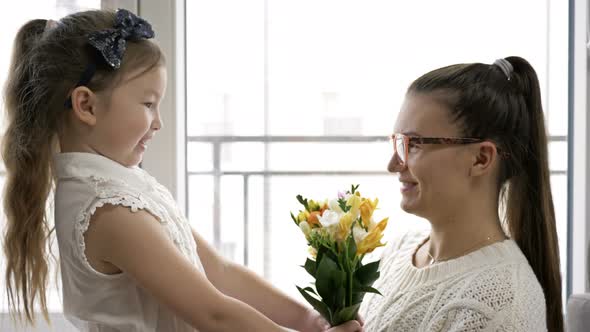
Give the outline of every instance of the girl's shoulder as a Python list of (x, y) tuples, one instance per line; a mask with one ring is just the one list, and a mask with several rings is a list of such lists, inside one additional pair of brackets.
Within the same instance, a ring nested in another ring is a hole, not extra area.
[(65, 187), (66, 191), (76, 191), (80, 194), (96, 195), (101, 196), (108, 192), (142, 192), (154, 185), (157, 181), (139, 167), (126, 167), (110, 159), (96, 154), (88, 153), (62, 153), (55, 156), (53, 166), (58, 188)]
[(54, 156), (54, 169), (57, 181), (56, 190), (56, 209), (59, 215), (69, 215), (70, 212), (77, 213), (76, 219), (87, 228), (88, 221), (87, 216), (91, 216), (99, 208), (107, 204), (127, 207), (133, 212), (142, 209), (147, 210), (159, 219), (170, 219), (165, 213), (175, 205), (168, 191), (164, 188), (151, 176), (139, 167), (126, 167), (114, 161), (99, 155), (87, 153), (65, 153)]

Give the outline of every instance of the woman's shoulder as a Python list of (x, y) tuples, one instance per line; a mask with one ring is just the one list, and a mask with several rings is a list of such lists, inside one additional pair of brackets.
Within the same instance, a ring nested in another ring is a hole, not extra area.
[[(528, 262), (519, 250), (514, 252), (513, 256), (505, 260), (485, 265), (478, 269), (470, 271), (464, 276), (463, 281), (456, 284), (461, 299), (478, 303), (483, 304), (495, 311), (501, 311), (507, 308), (513, 308), (510, 310), (516, 310), (534, 306), (545, 308), (545, 300), (542, 288), (536, 276)], [(511, 247), (518, 248), (513, 241), (506, 241), (505, 245), (511, 250), (516, 250)]]
[(543, 291), (529, 263), (515, 260), (504, 264), (498, 264), (471, 272), (455, 282), (448, 284), (440, 299), (446, 299), (438, 314), (452, 313), (455, 318), (454, 324), (462, 324), (476, 320), (480, 323), (486, 325), (489, 330), (499, 330), (505, 329), (524, 331), (541, 331), (545, 330), (546, 305)]

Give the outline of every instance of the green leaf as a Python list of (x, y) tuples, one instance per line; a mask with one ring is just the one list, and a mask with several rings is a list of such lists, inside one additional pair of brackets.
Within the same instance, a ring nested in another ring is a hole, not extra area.
[(340, 310), (334, 314), (334, 319), (332, 323), (333, 326), (339, 325), (345, 322), (356, 319), (361, 303), (357, 303), (355, 304), (344, 308)]
[(352, 297), (352, 303), (357, 304), (357, 303), (361, 303), (366, 293), (364, 292), (354, 292), (353, 290)]
[(340, 308), (346, 305), (346, 291), (345, 287), (339, 287), (335, 293), (334, 296), (334, 302), (335, 304), (332, 311), (335, 312), (336, 308)]
[(353, 292), (372, 293), (382, 295), (378, 290), (370, 286), (367, 286), (355, 284), (353, 287)]
[(380, 274), (378, 270), (380, 261), (377, 261), (364, 265), (357, 269), (354, 275), (355, 279), (362, 285), (367, 285), (369, 286), (373, 284), (375, 280), (377, 280)]
[(298, 222), (297, 218), (294, 216), (292, 212), (290, 213), (291, 217), (297, 226), (299, 225)]
[(305, 263), (302, 267), (313, 277), (315, 278), (316, 277), (316, 273), (317, 267), (316, 261), (314, 261), (308, 258)]
[[(329, 252), (329, 249), (322, 245), (320, 245), (317, 249), (316, 259), (316, 263), (322, 262), (321, 261), (326, 252)], [(317, 268), (317, 265), (316, 266)]]
[(305, 290), (312, 293), (313, 294), (318, 297), (319, 297), (319, 296), (315, 290), (311, 287), (305, 287), (304, 290)]
[(362, 302), (363, 299), (366, 293), (373, 293), (377, 294), (382, 295), (378, 290), (370, 286), (366, 286), (358, 284), (358, 280), (353, 283), (352, 299), (352, 303), (354, 304)]
[(307, 211), (311, 211), (309, 209), (308, 200), (303, 198), (301, 195), (297, 195), (296, 197), (299, 202), (300, 203), (304, 206)]
[(376, 289), (368, 286), (364, 286), (367, 288), (360, 292), (353, 292), (353, 298), (356, 300), (355, 303), (360, 303), (366, 294), (367, 293), (372, 293), (377, 294), (381, 296), (384, 296)]
[(355, 187), (355, 185), (351, 185), (351, 193), (354, 194), (355, 194), (356, 190), (357, 190), (359, 186), (358, 183)]
[(332, 322), (332, 314), (330, 308), (323, 302), (310, 295), (308, 292), (311, 291), (312, 293), (316, 293), (309, 286), (303, 289), (298, 286), (296, 286), (299, 291), (302, 295), (312, 307), (322, 315), (328, 322)]
[(320, 245), (317, 249), (316, 262), (321, 262), (322, 257), (326, 256), (330, 258), (335, 262), (339, 260), (338, 259), (337, 255), (333, 252), (331, 248), (327, 247), (324, 245)]
[(338, 202), (339, 206), (344, 213), (348, 212), (351, 208), (351, 206), (347, 205), (347, 201), (345, 199), (341, 198), (337, 200), (339, 201)]
[(345, 273), (339, 269), (335, 261), (328, 256), (324, 255), (318, 265), (316, 276), (316, 288), (319, 295), (321, 296), (322, 300), (328, 307), (333, 308), (338, 304), (337, 299), (339, 296), (338, 292), (340, 292), (344, 289)]

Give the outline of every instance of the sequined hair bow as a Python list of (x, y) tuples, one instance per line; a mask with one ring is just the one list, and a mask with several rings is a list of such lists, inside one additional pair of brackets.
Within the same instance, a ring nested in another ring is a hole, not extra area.
[[(111, 68), (116, 69), (120, 67), (127, 45), (127, 41), (135, 41), (153, 38), (155, 34), (150, 24), (145, 20), (125, 9), (118, 9), (116, 13), (115, 23), (113, 28), (93, 32), (88, 35), (88, 43), (101, 54), (105, 61)], [(74, 88), (87, 85), (91, 80), (96, 71), (96, 64), (91, 60)], [(68, 109), (72, 107), (71, 95), (67, 99), (64, 106)]]
[(113, 28), (99, 31), (91, 33), (88, 37), (89, 43), (101, 53), (108, 65), (115, 69), (119, 69), (126, 48), (127, 40), (137, 41), (137, 40), (153, 38), (155, 34), (151, 26), (148, 22), (125, 9), (119, 9), (116, 14), (115, 24)]

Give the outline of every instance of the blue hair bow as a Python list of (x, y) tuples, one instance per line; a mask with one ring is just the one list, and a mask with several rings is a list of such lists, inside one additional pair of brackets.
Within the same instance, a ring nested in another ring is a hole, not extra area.
[(153, 38), (155, 34), (151, 26), (148, 22), (125, 9), (117, 9), (114, 28), (99, 31), (89, 34), (88, 39), (89, 43), (101, 53), (108, 65), (115, 69), (119, 69), (126, 47), (127, 41), (130, 40), (134, 41)]

